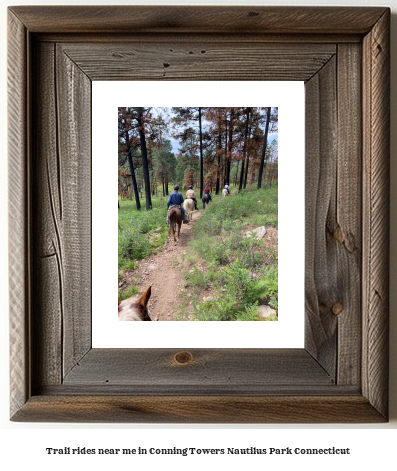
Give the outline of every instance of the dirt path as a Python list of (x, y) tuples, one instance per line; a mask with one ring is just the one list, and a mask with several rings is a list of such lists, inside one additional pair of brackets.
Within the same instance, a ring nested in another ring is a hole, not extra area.
[[(152, 321), (174, 321), (179, 313), (174, 309), (184, 301), (188, 301), (187, 313), (193, 311), (191, 294), (184, 289), (185, 281), (182, 271), (183, 256), (187, 249), (192, 235), (192, 228), (197, 218), (201, 216), (203, 209), (193, 213), (193, 221), (181, 226), (180, 240), (178, 244), (167, 240), (162, 251), (139, 262), (137, 269), (124, 272), (122, 280), (119, 284), (119, 289), (125, 291), (132, 285), (137, 286), (142, 294), (152, 284), (152, 294), (149, 303)], [(263, 240), (264, 247), (274, 250), (278, 250), (278, 230), (273, 228), (269, 227)], [(204, 290), (197, 297), (207, 296), (212, 293)], [(246, 226), (243, 232), (253, 230), (256, 226)], [(197, 268), (202, 269), (201, 261), (197, 260)]]
[[(141, 292), (145, 291), (149, 285), (152, 285), (152, 294), (149, 303), (149, 308), (151, 312), (151, 317), (153, 321), (171, 321), (175, 320), (176, 312), (173, 308), (178, 306), (181, 302), (180, 296), (184, 283), (184, 278), (181, 269), (182, 257), (186, 250), (188, 242), (191, 237), (192, 226), (197, 218), (201, 215), (201, 211), (193, 212), (193, 221), (181, 226), (180, 239), (177, 245), (169, 240), (165, 243), (163, 251), (146, 259), (140, 261), (137, 269), (133, 271), (125, 273), (122, 281), (119, 285), (119, 289), (125, 290), (133, 283), (139, 287)], [(134, 282), (139, 275), (138, 283)]]

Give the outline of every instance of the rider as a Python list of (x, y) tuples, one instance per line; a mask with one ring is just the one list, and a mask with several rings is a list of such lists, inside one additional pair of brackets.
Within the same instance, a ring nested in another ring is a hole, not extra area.
[(209, 201), (212, 201), (212, 198), (210, 192), (210, 188), (208, 184), (207, 184), (205, 188), (204, 189), (204, 194), (208, 194), (209, 196)]
[(195, 210), (197, 210), (197, 201), (195, 197), (195, 193), (192, 185), (190, 185), (188, 190), (186, 194), (186, 198), (189, 199), (189, 198), (193, 200), (195, 204)]
[(230, 194), (229, 185), (226, 183), (224, 187), (228, 192), (228, 194)]
[[(176, 185), (174, 187), (174, 192), (170, 194), (167, 203), (167, 209), (168, 209), (170, 205), (180, 205), (180, 207), (183, 213), (184, 218), (183, 221), (184, 224), (188, 224), (188, 222), (186, 216), (186, 212), (182, 204), (184, 201), (183, 196), (178, 191), (180, 186)], [(167, 224), (169, 223), (168, 216), (168, 212), (167, 214), (167, 218), (166, 222)]]

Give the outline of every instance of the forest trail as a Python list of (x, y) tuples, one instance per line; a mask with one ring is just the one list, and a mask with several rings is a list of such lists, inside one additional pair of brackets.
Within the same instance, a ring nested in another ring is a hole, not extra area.
[[(181, 268), (183, 255), (188, 248), (188, 243), (192, 234), (192, 227), (197, 218), (201, 216), (202, 209), (193, 213), (193, 220), (181, 226), (180, 241), (175, 245), (174, 241), (167, 240), (162, 251), (143, 260), (140, 260), (137, 269), (124, 273), (123, 279), (119, 285), (119, 289), (126, 290), (132, 283), (139, 287), (141, 293), (145, 291), (148, 286), (152, 285), (152, 293), (149, 302), (149, 307), (152, 321), (174, 321), (178, 312), (173, 308), (182, 303), (182, 299), (178, 296), (182, 293), (188, 296), (187, 292), (183, 288), (185, 281)], [(134, 281), (139, 278), (138, 282)]]
[[(206, 269), (206, 261), (197, 258), (193, 264), (192, 259), (188, 262), (184, 261), (184, 255), (189, 251), (189, 243), (192, 238), (192, 227), (205, 210), (201, 209), (193, 213), (193, 220), (181, 226), (180, 239), (179, 243), (167, 239), (161, 252), (139, 261), (136, 269), (124, 272), (118, 287), (120, 291), (125, 291), (132, 285), (138, 287), (140, 296), (151, 285), (152, 289), (148, 307), (151, 313), (151, 321), (178, 321), (182, 310), (176, 308), (183, 305), (184, 320), (193, 320), (194, 309), (193, 301), (203, 301), (204, 297), (208, 297), (216, 294), (215, 287), (201, 288), (197, 292), (197, 285), (194, 296), (191, 292), (191, 287), (186, 285), (186, 281), (183, 270), (196, 268), (202, 272)], [(263, 248), (278, 251), (278, 229), (268, 226), (266, 234), (263, 238)], [(242, 234), (254, 230), (257, 226), (247, 223), (242, 230)], [(209, 239), (206, 243), (211, 243)]]

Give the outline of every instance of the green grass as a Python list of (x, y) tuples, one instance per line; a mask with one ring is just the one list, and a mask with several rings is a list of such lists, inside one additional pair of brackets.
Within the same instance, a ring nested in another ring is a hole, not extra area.
[[(247, 225), (253, 227), (264, 226), (278, 228), (278, 188), (256, 190), (254, 186), (226, 198), (213, 195), (213, 202), (194, 223), (192, 230), (191, 250), (186, 256), (181, 268), (184, 272), (186, 286), (191, 291), (193, 301), (203, 289), (217, 292), (217, 298), (208, 302), (192, 301), (194, 312), (194, 321), (209, 320), (213, 321), (226, 320), (242, 321), (257, 320), (257, 304), (265, 301), (277, 309), (278, 299), (278, 282), (277, 251), (272, 251), (263, 247), (263, 242), (254, 238), (245, 238), (242, 234)], [(147, 211), (144, 207), (144, 198), (141, 202), (143, 208), (137, 212), (134, 201), (120, 199), (118, 241), (119, 271), (136, 269), (138, 261), (160, 251), (167, 238), (168, 227), (165, 223), (167, 210), (166, 205), (168, 197), (152, 197), (153, 210)], [(138, 290), (134, 285), (128, 292), (119, 293), (119, 301), (137, 294)], [(186, 305), (179, 305), (178, 319), (187, 320)], [(197, 257), (204, 260), (205, 268), (200, 270), (196, 265)]]
[(139, 290), (137, 287), (133, 286), (124, 291), (120, 290), (119, 289), (118, 296), (118, 302), (120, 302), (124, 300), (125, 299), (129, 298), (138, 294)]
[(194, 231), (196, 234), (205, 233), (214, 235), (219, 234), (222, 228), (226, 230), (238, 230), (238, 223), (233, 221), (244, 219), (244, 223), (253, 224), (257, 226), (266, 225), (277, 228), (278, 222), (278, 187), (273, 188), (256, 190), (253, 188), (248, 188), (235, 195), (224, 198), (215, 197), (214, 202), (218, 203), (210, 205), (205, 211), (205, 218), (201, 217), (194, 225)]
[[(216, 291), (216, 299), (206, 302), (192, 302), (194, 313), (194, 320), (205, 320), (218, 321), (231, 320), (238, 321), (257, 320), (257, 305), (264, 301), (277, 309), (278, 283), (277, 252), (263, 247), (263, 241), (252, 237), (246, 238), (244, 234), (246, 225), (259, 226), (263, 225), (277, 228), (277, 187), (258, 190), (250, 188), (230, 197), (216, 199), (195, 223), (192, 230), (194, 235), (191, 245), (193, 252), (185, 260), (192, 263), (196, 256), (205, 261), (206, 269), (201, 271), (196, 267), (186, 269), (184, 273), (187, 285), (194, 296), (201, 289)], [(178, 310), (178, 318), (183, 320), (188, 317), (182, 305)], [(270, 320), (277, 320), (276, 316)]]
[(118, 259), (119, 269), (133, 269), (136, 265), (136, 261), (143, 259), (147, 257), (161, 247), (166, 240), (168, 227), (165, 223), (166, 215), (166, 199), (158, 197), (153, 199), (152, 203), (153, 209), (148, 211), (144, 208), (137, 212), (134, 201), (124, 200), (120, 200), (120, 208), (118, 214)]
[[(145, 200), (141, 200), (141, 210), (137, 212), (135, 201), (125, 200), (119, 199), (120, 208), (118, 211), (118, 266), (120, 271), (133, 270), (137, 267), (139, 261), (162, 250), (162, 247), (167, 238), (168, 231), (168, 227), (165, 223), (167, 210), (166, 204), (168, 197), (152, 197), (152, 204), (153, 209), (148, 211), (145, 208)], [(138, 290), (135, 286), (131, 286), (132, 291), (125, 293), (119, 292), (119, 301), (127, 298), (136, 294)]]

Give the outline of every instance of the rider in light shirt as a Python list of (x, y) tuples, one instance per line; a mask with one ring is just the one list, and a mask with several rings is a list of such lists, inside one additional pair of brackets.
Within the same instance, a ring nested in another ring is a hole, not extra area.
[(195, 193), (192, 185), (190, 185), (188, 190), (186, 194), (186, 197), (187, 199), (190, 198), (194, 201), (195, 205), (195, 210), (197, 210), (197, 201), (195, 197)]

